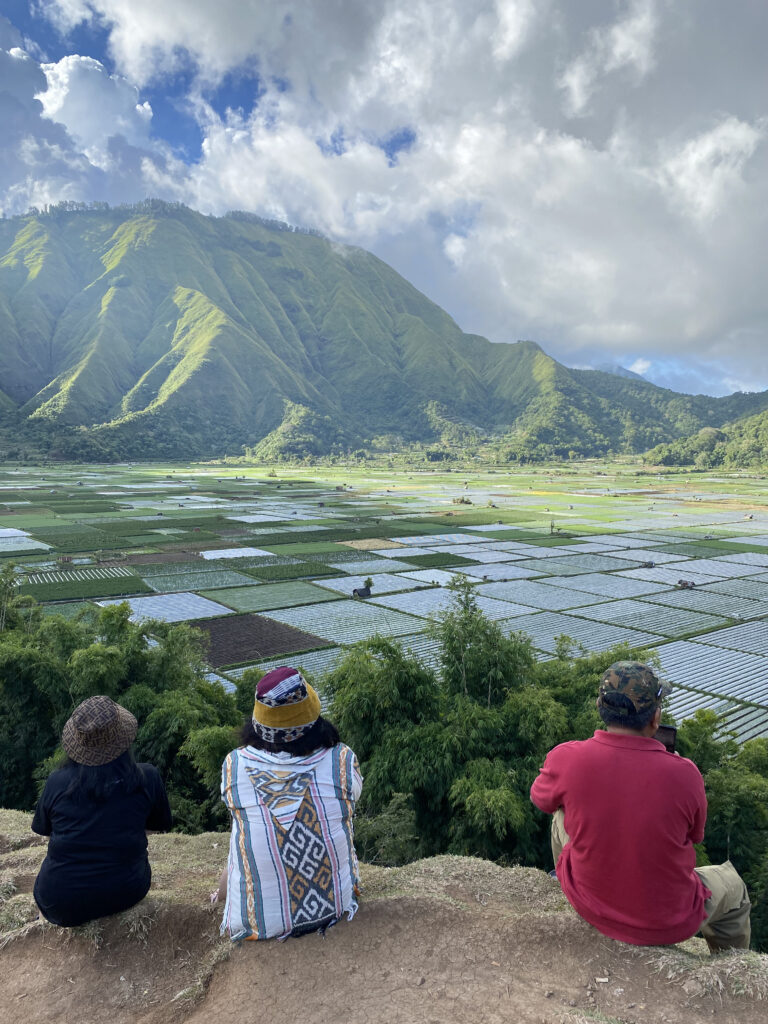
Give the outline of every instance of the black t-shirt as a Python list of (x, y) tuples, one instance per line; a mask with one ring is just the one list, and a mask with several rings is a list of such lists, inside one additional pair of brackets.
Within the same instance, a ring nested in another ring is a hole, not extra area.
[(140, 764), (141, 785), (135, 789), (126, 783), (126, 768), (130, 758), (127, 752), (101, 769), (106, 787), (106, 799), (96, 800), (81, 791), (74, 794), (66, 793), (78, 771), (77, 766), (56, 770), (48, 779), (37, 806), (32, 824), (33, 831), (50, 837), (48, 852), (35, 885), (35, 897), (45, 916), (60, 923), (70, 923), (73, 914), (86, 920), (121, 909), (120, 904), (132, 905), (147, 892), (150, 880), (146, 831), (167, 831), (173, 822), (163, 782), (156, 768), (150, 764)]

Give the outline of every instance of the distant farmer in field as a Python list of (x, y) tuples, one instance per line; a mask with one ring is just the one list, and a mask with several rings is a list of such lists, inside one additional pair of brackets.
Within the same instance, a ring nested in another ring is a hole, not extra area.
[(354, 752), (340, 742), (336, 728), (322, 717), (319, 696), (294, 667), (280, 667), (266, 674), (258, 683), (253, 712), (242, 731), (242, 746), (230, 752), (223, 763), (221, 793), (233, 819), (227, 870), (220, 883), (219, 895), (227, 894), (221, 930), (234, 940), (280, 938), (325, 930), (347, 913), (350, 919), (357, 910), (358, 865), (353, 842), (353, 813), (363, 785)]
[(64, 726), (61, 743), (68, 757), (63, 767), (53, 772), (48, 779), (33, 817), (32, 830), (50, 838), (47, 854), (34, 885), (34, 897), (43, 916), (56, 925), (71, 927), (128, 909), (144, 898), (150, 887), (151, 873), (147, 852), (146, 830), (167, 831), (172, 826), (171, 813), (163, 783), (157, 769), (150, 764), (136, 764), (130, 748), (138, 730), (135, 716), (106, 696), (94, 696), (80, 703)]
[(731, 863), (696, 868), (694, 844), (703, 840), (707, 810), (703, 778), (694, 763), (670, 752), (654, 736), (660, 724), (662, 699), (671, 688), (659, 680), (649, 666), (635, 662), (616, 662), (603, 675), (596, 704), (607, 731), (598, 730), (590, 740), (566, 742), (551, 750), (531, 790), (531, 800), (544, 812), (553, 814), (552, 847), (558, 879), (567, 898), (579, 915), (608, 937), (639, 945), (663, 945), (676, 943), (701, 932), (713, 953), (732, 948), (748, 949), (750, 938), (750, 903), (746, 887)]

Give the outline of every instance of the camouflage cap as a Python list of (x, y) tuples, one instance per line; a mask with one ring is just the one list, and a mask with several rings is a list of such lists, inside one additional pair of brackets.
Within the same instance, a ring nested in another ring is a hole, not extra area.
[(602, 704), (605, 696), (611, 693), (622, 693), (631, 701), (637, 713), (641, 713), (660, 704), (662, 699), (672, 690), (668, 682), (659, 679), (651, 667), (643, 663), (628, 661), (620, 661), (611, 665), (603, 674), (599, 690), (598, 705)]

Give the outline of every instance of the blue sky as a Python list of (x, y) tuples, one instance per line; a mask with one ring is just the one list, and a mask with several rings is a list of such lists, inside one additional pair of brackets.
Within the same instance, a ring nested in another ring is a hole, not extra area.
[(768, 6), (733, 0), (724, 19), (721, 0), (390, 0), (368, 5), (355, 0), (160, 0), (4, 0), (0, 22), (0, 111), (8, 124), (0, 157), (0, 207), (6, 217), (58, 199), (129, 201), (157, 194), (214, 214), (238, 208), (316, 228), (337, 241), (369, 247), (451, 313), (463, 329), (501, 341), (531, 339), (569, 366), (621, 364), (675, 390), (717, 394), (768, 387), (768, 300), (763, 282), (768, 238), (768, 65), (763, 56)]

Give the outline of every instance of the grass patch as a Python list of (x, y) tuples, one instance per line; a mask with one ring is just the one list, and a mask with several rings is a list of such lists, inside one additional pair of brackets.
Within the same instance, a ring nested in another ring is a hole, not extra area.
[(106, 597), (152, 593), (152, 589), (137, 576), (122, 576), (115, 578), (76, 580), (38, 584), (24, 584), (19, 587), (19, 593), (31, 595), (39, 602), (52, 601), (61, 601), (84, 598)]
[(294, 564), (282, 565), (267, 565), (243, 569), (247, 574), (264, 581), (272, 581), (298, 579), (307, 577), (336, 576), (344, 575), (341, 571), (323, 563), (306, 561)]
[(420, 556), (398, 557), (398, 560), (421, 568), (434, 568), (452, 566), (467, 566), (471, 565), (477, 567), (478, 563), (468, 558), (462, 556), (436, 552), (432, 554)]

